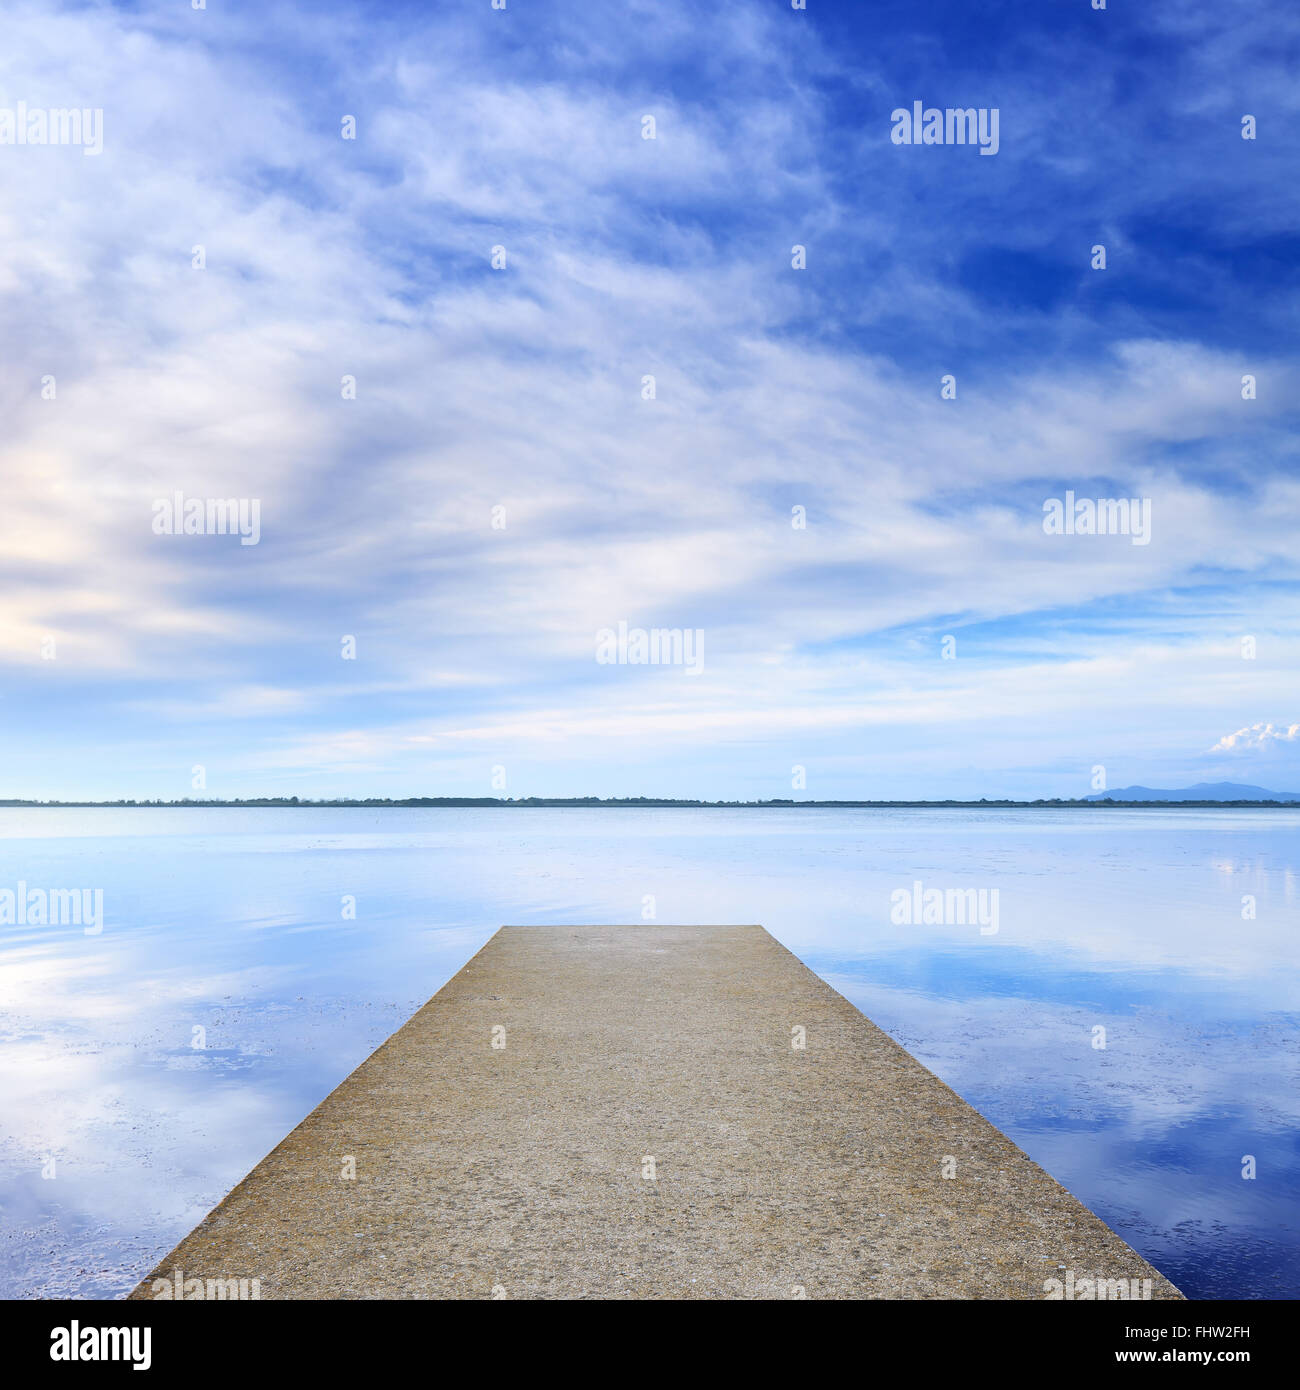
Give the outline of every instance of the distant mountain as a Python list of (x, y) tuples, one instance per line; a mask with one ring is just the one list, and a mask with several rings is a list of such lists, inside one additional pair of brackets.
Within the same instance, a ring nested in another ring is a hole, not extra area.
[(1090, 801), (1108, 800), (1121, 801), (1268, 801), (1300, 802), (1300, 793), (1272, 791), (1258, 786), (1221, 782), (1217, 783), (1202, 783), (1181, 789), (1158, 789), (1136, 786), (1098, 793), (1085, 798)]

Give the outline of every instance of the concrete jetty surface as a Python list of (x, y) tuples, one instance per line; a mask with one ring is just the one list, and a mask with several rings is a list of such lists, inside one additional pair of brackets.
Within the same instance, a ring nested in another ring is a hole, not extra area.
[(1047, 1298), (1054, 1278), (1073, 1296), (1120, 1296), (1180, 1298), (1173, 1286), (1011, 1142), (758, 926), (504, 927), (432, 1000), (336, 1088), (130, 1295), (146, 1299), (195, 1281), (257, 1280), (262, 1298)]

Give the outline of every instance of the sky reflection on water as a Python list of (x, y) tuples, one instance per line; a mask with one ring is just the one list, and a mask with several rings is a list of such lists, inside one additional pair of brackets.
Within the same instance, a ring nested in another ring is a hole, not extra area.
[[(951, 1085), (1193, 1297), (1293, 1297), (1300, 1293), (1300, 1005), (1296, 951), (1300, 909), (1300, 811), (1014, 810), (4, 810), (0, 810), (0, 887), (102, 887), (107, 921), (100, 936), (57, 926), (0, 926), (0, 1296), (121, 1295), (301, 1118), (468, 959), (501, 923), (637, 921), (650, 894), (660, 922), (759, 922)], [(999, 930), (891, 922), (890, 893), (918, 880), (928, 887), (998, 888)], [(1255, 920), (1242, 920), (1243, 895), (1256, 898)], [(1257, 1178), (1242, 1180), (1245, 1154), (1255, 1155)], [(356, 920), (342, 917), (344, 896), (356, 898)]]

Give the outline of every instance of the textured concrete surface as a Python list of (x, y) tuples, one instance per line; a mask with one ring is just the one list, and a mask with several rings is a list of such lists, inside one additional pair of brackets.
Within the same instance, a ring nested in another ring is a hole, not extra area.
[[(505, 928), (251, 1172), (131, 1295), (149, 1298), (153, 1278), (259, 1279), (262, 1298), (793, 1298), (1043, 1298), (1046, 1278), (1151, 1280), (1151, 1298), (1179, 1298), (1175, 1288), (991, 1125), (760, 928), (643, 926)], [(357, 1177), (342, 1177), (351, 1155)]]

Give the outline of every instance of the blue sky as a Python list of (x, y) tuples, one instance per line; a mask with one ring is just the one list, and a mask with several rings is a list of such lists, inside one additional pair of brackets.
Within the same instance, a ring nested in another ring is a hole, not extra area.
[[(1300, 13), (1246, 3), (1117, 5), (741, 3), (346, 5), (20, 4), (7, 13), (0, 107), (103, 109), (103, 151), (1, 144), (0, 394), (6, 542), (0, 555), (0, 693), (6, 796), (189, 796), (200, 765), (209, 795), (1085, 796), (1100, 765), (1110, 786), (1232, 779), (1300, 791), (1300, 459), (1296, 441)], [(999, 149), (892, 143), (891, 112), (914, 103), (998, 109)], [(1150, 499), (1151, 538), (1044, 534), (1043, 501), (1075, 497)], [(596, 634), (620, 624), (702, 631), (704, 668), (597, 663)], [(154, 534), (154, 502), (184, 497), (259, 499), (261, 537)]]

